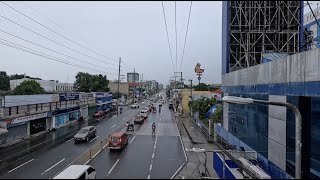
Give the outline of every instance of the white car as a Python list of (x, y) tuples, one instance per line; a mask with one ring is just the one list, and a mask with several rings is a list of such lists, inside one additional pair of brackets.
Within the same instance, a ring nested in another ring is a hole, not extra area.
[(137, 103), (135, 103), (131, 105), (131, 107), (132, 109), (139, 108), (139, 104)]

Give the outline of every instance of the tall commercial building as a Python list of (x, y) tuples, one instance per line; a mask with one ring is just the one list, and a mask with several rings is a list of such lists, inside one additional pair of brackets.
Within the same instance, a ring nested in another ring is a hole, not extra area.
[[(305, 51), (304, 47), (303, 6), (303, 1), (246, 1), (223, 2), (222, 59), (222, 86), (223, 96), (233, 96), (263, 100), (291, 103), (298, 108), (302, 116), (302, 178), (320, 178), (320, 173), (320, 98), (320, 77), (319, 62), (320, 48)], [(257, 151), (259, 166), (274, 178), (290, 178), (295, 176), (295, 130), (296, 126), (294, 113), (289, 109), (279, 106), (255, 104), (244, 105), (227, 103), (223, 103), (223, 121), (220, 135), (238, 148), (242, 147), (246, 150)], [(270, 61), (263, 61), (267, 56)]]
[(132, 73), (127, 73), (127, 82), (138, 82), (139, 80), (139, 73), (134, 72)]

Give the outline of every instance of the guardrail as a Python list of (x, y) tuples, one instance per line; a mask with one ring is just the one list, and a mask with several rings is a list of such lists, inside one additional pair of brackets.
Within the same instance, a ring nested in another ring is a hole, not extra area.
[[(204, 130), (204, 128), (200, 128), (196, 123), (196, 121), (192, 120), (191, 120), (200, 130), (204, 136), (206, 136), (208, 138), (208, 142), (212, 142), (216, 145), (217, 145), (220, 150), (226, 155), (231, 159), (229, 160), (231, 160), (238, 165), (239, 169), (244, 170), (247, 174), (253, 178), (255, 178), (259, 179), (256, 175), (256, 174), (246, 167), (237, 159), (228, 152), (227, 151), (223, 146), (224, 145), (220, 144), (216, 141), (214, 139), (210, 134), (209, 136), (209, 132)], [(220, 140), (223, 140), (223, 138), (219, 137)], [(201, 126), (204, 127), (206, 126)], [(225, 141), (224, 143), (226, 143)], [(218, 135), (217, 136), (218, 138)]]

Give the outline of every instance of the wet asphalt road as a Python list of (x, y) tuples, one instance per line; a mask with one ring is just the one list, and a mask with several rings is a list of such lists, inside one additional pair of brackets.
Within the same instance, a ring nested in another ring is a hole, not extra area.
[[(150, 113), (148, 119), (141, 125), (135, 125), (135, 132), (128, 132), (129, 136), (129, 143), (123, 150), (117, 151), (111, 151), (107, 148), (101, 151), (93, 160), (88, 163), (89, 164), (96, 168), (97, 177), (98, 179), (115, 178), (133, 178), (148, 179), (163, 178), (167, 179), (172, 177), (174, 174), (185, 161), (185, 155), (181, 143), (177, 126), (173, 117), (173, 112), (169, 110), (167, 105), (163, 105), (161, 113)], [(153, 122), (157, 123), (156, 133), (152, 134), (151, 126)], [(154, 104), (158, 107), (157, 103)]]
[[(63, 143), (50, 149), (40, 149), (39, 152), (31, 154), (28, 157), (18, 161), (7, 167), (7, 171), (0, 175), (0, 179), (45, 179), (52, 178), (58, 173), (66, 167), (79, 156), (88, 149), (108, 136), (110, 132), (114, 131), (121, 130), (125, 127), (125, 122), (134, 116), (139, 110), (137, 109), (128, 109), (118, 116), (114, 117), (108, 117), (102, 121), (96, 126), (97, 130), (97, 138), (90, 142), (80, 143), (75, 144), (71, 138)], [(140, 106), (141, 110), (144, 107)]]

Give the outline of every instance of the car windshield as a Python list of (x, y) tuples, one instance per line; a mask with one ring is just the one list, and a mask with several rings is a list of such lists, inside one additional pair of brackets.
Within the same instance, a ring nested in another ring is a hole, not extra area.
[(112, 137), (111, 140), (113, 142), (117, 142), (121, 139), (118, 137)]
[(80, 134), (86, 134), (88, 131), (88, 129), (82, 129), (77, 133)]

